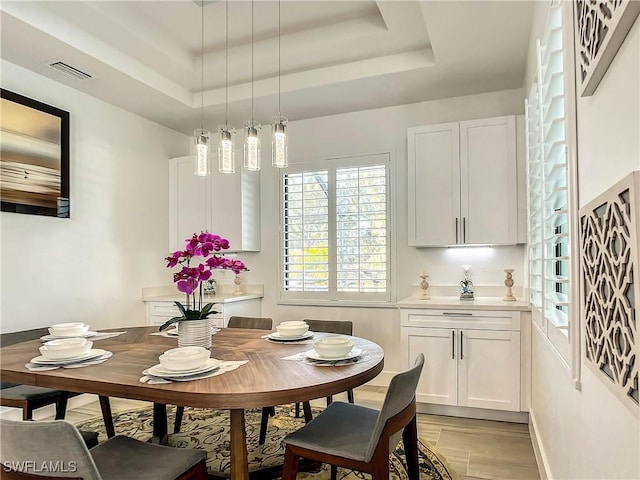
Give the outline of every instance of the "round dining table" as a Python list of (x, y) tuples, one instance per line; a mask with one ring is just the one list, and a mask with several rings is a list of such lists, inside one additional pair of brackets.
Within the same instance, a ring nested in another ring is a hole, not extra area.
[[(116, 337), (96, 341), (93, 347), (113, 352), (113, 356), (102, 364), (80, 368), (63, 368), (45, 371), (31, 371), (24, 366), (29, 360), (38, 355), (39, 339), (0, 348), (0, 373), (3, 382), (11, 382), (71, 391), (154, 402), (154, 435), (161, 438), (166, 435), (166, 410), (162, 410), (166, 404), (204, 408), (230, 409), (231, 479), (249, 479), (246, 440), (244, 409), (271, 406), (326, 397), (355, 388), (375, 378), (384, 368), (384, 352), (378, 344), (362, 338), (351, 337), (355, 347), (364, 351), (362, 360), (340, 366), (320, 366), (283, 358), (312, 349), (312, 342), (271, 342), (264, 336), (272, 332), (261, 330), (223, 328), (213, 336), (211, 356), (220, 360), (249, 361), (236, 369), (216, 376), (192, 381), (163, 384), (141, 383), (142, 371), (158, 363), (158, 358), (165, 350), (177, 347), (177, 339), (158, 335), (156, 327), (134, 327), (123, 329), (125, 333)], [(313, 340), (332, 334), (314, 333)]]

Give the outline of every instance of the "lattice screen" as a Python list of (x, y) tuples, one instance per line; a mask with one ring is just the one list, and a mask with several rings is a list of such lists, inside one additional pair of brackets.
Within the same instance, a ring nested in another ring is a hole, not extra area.
[(623, 402), (639, 416), (639, 397), (638, 382), (640, 342), (638, 338), (636, 302), (640, 300), (640, 282), (635, 278), (638, 274), (638, 217), (640, 213), (639, 188), (640, 172), (634, 172), (580, 210), (582, 274), (581, 293), (584, 323), (586, 363), (597, 375)]
[(640, 11), (640, 2), (636, 0), (577, 0), (575, 9), (577, 34), (576, 39), (577, 56), (580, 64), (580, 77), (582, 88), (581, 96), (589, 96), (593, 94), (638, 15)]

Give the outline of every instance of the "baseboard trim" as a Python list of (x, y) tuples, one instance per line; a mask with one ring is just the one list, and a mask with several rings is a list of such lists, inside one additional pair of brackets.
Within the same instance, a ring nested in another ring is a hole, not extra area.
[(479, 419), (517, 423), (527, 424), (529, 421), (529, 414), (526, 412), (518, 412), (495, 410), (454, 406), (422, 403), (417, 403), (417, 409), (418, 413), (423, 413), (430, 414)]
[(551, 480), (552, 476), (549, 474), (548, 461), (544, 448), (539, 438), (537, 424), (535, 418), (534, 410), (530, 410), (529, 415), (529, 430), (531, 439), (538, 468), (540, 474), (541, 480)]

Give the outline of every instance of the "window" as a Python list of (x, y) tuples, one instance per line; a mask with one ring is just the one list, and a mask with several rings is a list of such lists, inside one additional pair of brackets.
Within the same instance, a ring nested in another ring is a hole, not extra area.
[(364, 301), (389, 301), (389, 249), (390, 245), (389, 210), (389, 154), (375, 155), (328, 160), (287, 169), (281, 179), (282, 226), (281, 230), (282, 274), (282, 299), (319, 301), (355, 300)]
[(579, 359), (574, 353), (579, 344), (578, 296), (573, 293), (577, 288), (578, 276), (571, 274), (575, 261), (571, 256), (572, 244), (577, 241), (575, 225), (575, 193), (571, 187), (575, 183), (573, 156), (575, 134), (574, 79), (573, 72), (572, 45), (564, 46), (566, 40), (571, 39), (572, 28), (563, 25), (563, 6), (561, 2), (551, 6), (542, 38), (537, 42), (537, 76), (526, 101), (527, 155), (529, 250), (529, 285), (533, 319), (564, 361), (567, 367), (576, 371)]

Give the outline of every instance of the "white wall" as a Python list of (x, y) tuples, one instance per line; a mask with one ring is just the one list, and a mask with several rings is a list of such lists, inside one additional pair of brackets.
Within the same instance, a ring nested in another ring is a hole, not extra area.
[[(554, 479), (640, 479), (640, 424), (637, 417), (620, 403), (584, 364), (584, 352), (582, 352), (582, 391), (576, 390), (568, 373), (563, 369), (559, 360), (537, 328), (533, 328), (532, 357), (532, 391), (531, 414), (548, 475)], [(583, 206), (630, 172), (640, 168), (640, 147), (638, 137), (640, 130), (639, 66), (640, 52), (640, 22), (636, 22), (593, 97), (577, 99), (579, 202)], [(549, 7), (547, 2), (537, 4), (532, 39), (539, 36)], [(534, 70), (534, 57), (530, 55), (526, 89), (528, 93)]]
[[(425, 269), (430, 275), (429, 280), (432, 285), (456, 285), (462, 278), (462, 264), (471, 264), (474, 282), (479, 287), (486, 285), (504, 285), (504, 268), (516, 268), (514, 276), (517, 285), (523, 285), (524, 251), (523, 246), (485, 248), (481, 253), (471, 253), (465, 248), (440, 248), (418, 249), (408, 246), (407, 227), (407, 128), (413, 126), (512, 114), (523, 114), (523, 90), (513, 90), (379, 109), (369, 110), (292, 122), (289, 129), (290, 145), (290, 163), (344, 156), (381, 152), (392, 152), (393, 178), (390, 192), (395, 201), (393, 212), (395, 227), (393, 234), (397, 255), (391, 259), (395, 273), (392, 280), (398, 300), (408, 296), (419, 281), (420, 270)], [(279, 320), (301, 318), (341, 319), (354, 321), (355, 334), (374, 340), (385, 348), (385, 372), (395, 372), (401, 369), (399, 354), (400, 343), (399, 312), (394, 308), (356, 308), (285, 306), (277, 304), (279, 284), (279, 220), (278, 171), (269, 166), (261, 170), (262, 204), (262, 251), (257, 254), (242, 254), (252, 271), (247, 274), (248, 283), (263, 283), (266, 287), (262, 306), (263, 314)]]
[(71, 168), (71, 219), (66, 219), (1, 212), (1, 332), (7, 332), (67, 321), (85, 321), (98, 328), (139, 324), (144, 324), (144, 306), (141, 300), (141, 287), (170, 283), (163, 261), (168, 243), (168, 158), (188, 152), (188, 137), (15, 65), (2, 60), (1, 87), (70, 111)]

